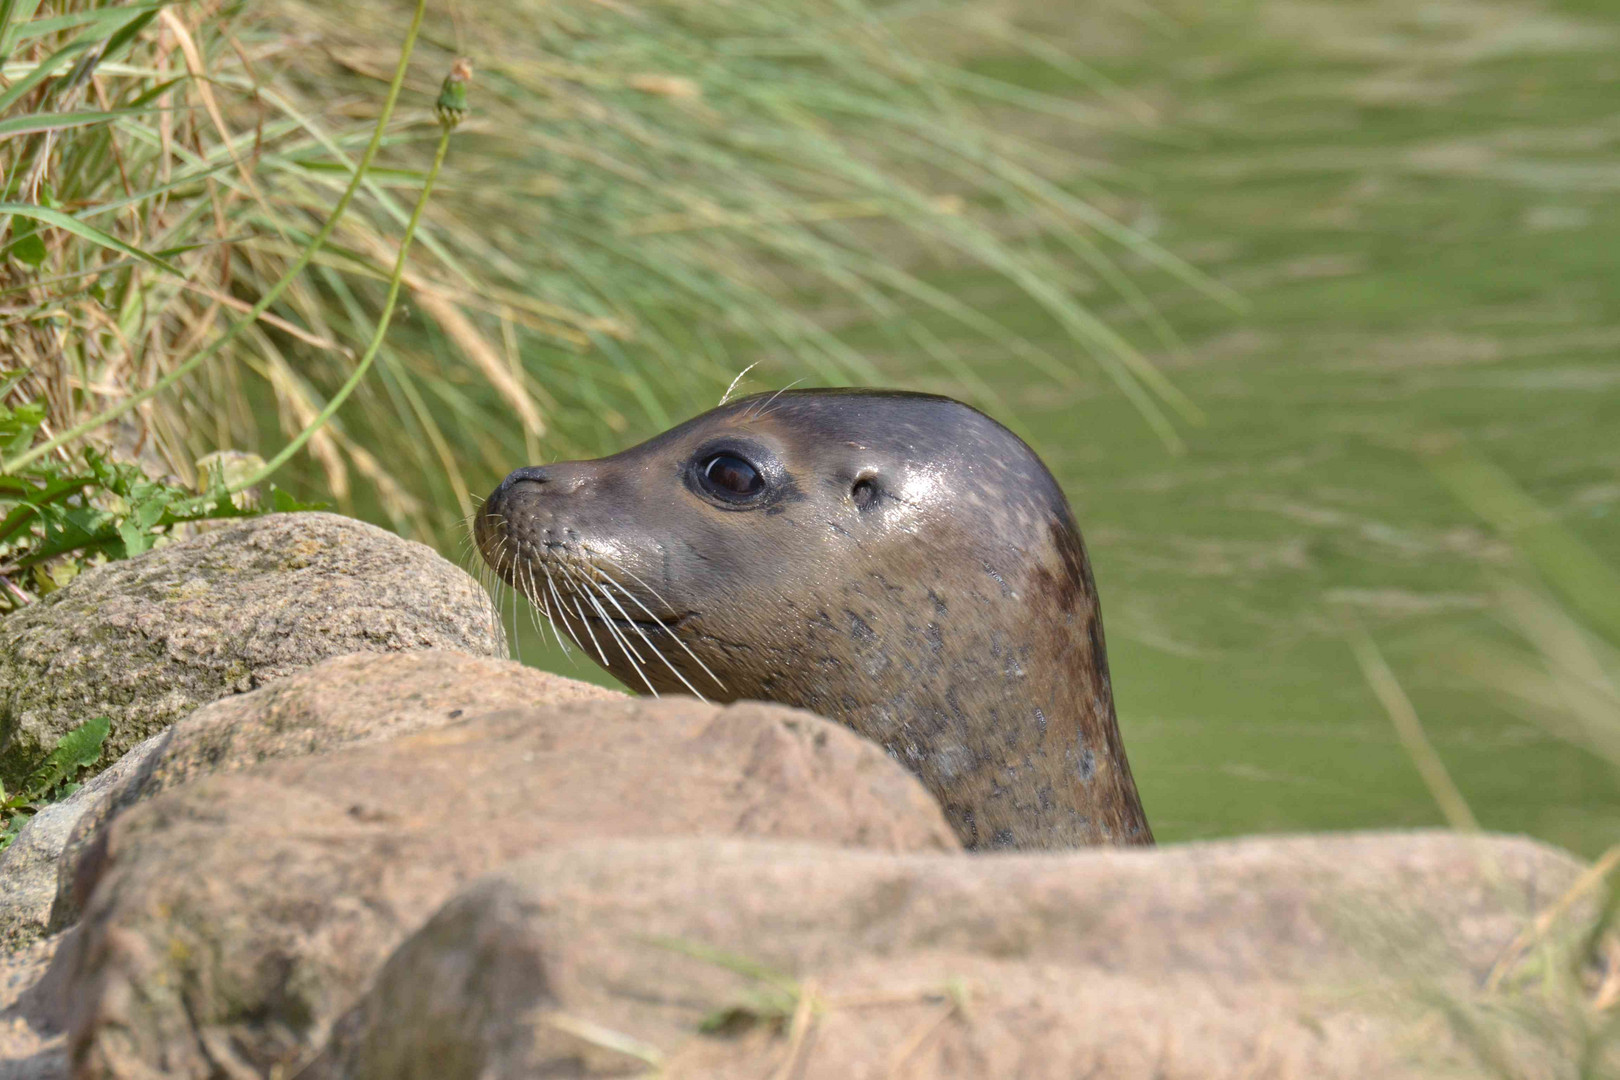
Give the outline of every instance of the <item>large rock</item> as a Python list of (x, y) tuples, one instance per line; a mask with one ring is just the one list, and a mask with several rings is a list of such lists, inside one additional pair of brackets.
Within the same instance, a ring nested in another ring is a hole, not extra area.
[(70, 1030), (78, 1077), (271, 1075), (309, 1056), (396, 946), (469, 878), (552, 844), (587, 838), (749, 835), (903, 851), (957, 851), (952, 829), (916, 779), (873, 744), (810, 714), (757, 702), (718, 707), (690, 699), (618, 700), (481, 714), (435, 729), (193, 781), (116, 816), (81, 865), (77, 886), (89, 898), (72, 947), (61, 954), (73, 1009)]
[[(1553, 901), (1581, 871), (1570, 857), (1523, 839), (1391, 834), (1245, 840), (1148, 851), (1092, 850), (1061, 855), (897, 856), (776, 843), (714, 840), (579, 846), (535, 856), (467, 887), (397, 951), (302, 1080), (484, 1080), (639, 1075), (846, 1080), (860, 1077), (1169, 1080), (1574, 1076), (1583, 1045), (1579, 1030), (1538, 1027), (1533, 1013), (1518, 1032), (1498, 1021), (1535, 997), (1480, 994), (1485, 975), (1536, 909)], [(1487, 1063), (1447, 1030), (1447, 1009), (1482, 1016), (1477, 1047), (1501, 1046), (1502, 1059)]]
[(101, 764), (110, 764), (140, 742), (203, 704), (229, 694), (240, 693), (329, 658), (356, 652), (441, 648), (488, 656), (506, 655), (500, 621), (482, 588), (470, 577), (426, 547), (357, 521), (326, 513), (275, 514), (235, 523), (129, 560), (107, 564), (83, 575), (44, 601), (0, 621), (0, 781), (11, 788), (23, 781), (67, 730), (103, 714), (113, 719)]
[[(37, 937), (48, 925), (61, 928), (76, 919), (80, 901), (72, 886), (79, 858), (104, 821), (138, 801), (202, 776), (240, 769), (270, 759), (320, 753), (337, 746), (442, 726), (466, 715), (511, 707), (536, 706), (623, 696), (614, 692), (505, 661), (433, 650), (407, 653), (361, 653), (328, 661), (251, 692), (215, 701), (136, 747), (66, 800), (43, 808), (0, 856), (0, 944), (12, 949)], [(58, 903), (59, 865), (62, 888)]]

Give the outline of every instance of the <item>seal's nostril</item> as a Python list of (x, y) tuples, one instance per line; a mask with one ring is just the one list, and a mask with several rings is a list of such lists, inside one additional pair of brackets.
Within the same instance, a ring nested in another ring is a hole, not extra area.
[(526, 466), (513, 471), (501, 482), (495, 493), (496, 498), (506, 495), (515, 487), (525, 482), (541, 485), (545, 484), (551, 479), (544, 467), (534, 466)]

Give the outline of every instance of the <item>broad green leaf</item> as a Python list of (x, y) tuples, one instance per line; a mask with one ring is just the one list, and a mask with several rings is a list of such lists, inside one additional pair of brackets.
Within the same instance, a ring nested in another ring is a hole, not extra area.
[(99, 758), (102, 746), (110, 730), (110, 717), (104, 715), (86, 721), (63, 736), (48, 758), (46, 763), (53, 763), (69, 769), (91, 766)]
[(29, 234), (14, 241), (10, 248), (9, 254), (27, 265), (37, 268), (44, 262), (48, 253), (43, 241), (36, 235)]
[(102, 746), (110, 730), (110, 718), (104, 715), (84, 722), (65, 734), (25, 785), (26, 794), (43, 797), (59, 782), (81, 768), (93, 765), (100, 756)]
[(150, 549), (152, 542), (151, 535), (137, 526), (136, 522), (126, 519), (118, 525), (117, 531), (124, 547), (123, 555), (127, 558), (141, 554)]
[(172, 496), (169, 491), (157, 485), (152, 485), (158, 494), (145, 499), (133, 508), (130, 518), (142, 532), (150, 530), (161, 521), (172, 500)]
[(0, 212), (31, 218), (42, 223), (65, 229), (81, 238), (102, 246), (140, 259), (178, 277), (185, 276), (173, 265), (156, 256), (135, 247), (103, 231), (60, 211), (29, 204), (15, 203), (0, 203)]
[(271, 485), (270, 492), (270, 505), (273, 512), (282, 513), (289, 512), (322, 511), (330, 509), (330, 504), (318, 501), (312, 502), (299, 501), (295, 496), (281, 488)]

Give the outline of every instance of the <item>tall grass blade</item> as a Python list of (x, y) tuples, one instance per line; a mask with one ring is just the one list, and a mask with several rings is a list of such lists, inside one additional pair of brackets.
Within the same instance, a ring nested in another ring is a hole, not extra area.
[(60, 211), (31, 204), (0, 202), (0, 215), (13, 215), (31, 219), (66, 231), (93, 244), (130, 256), (173, 275), (184, 277), (180, 270), (163, 258), (135, 247), (112, 235)]

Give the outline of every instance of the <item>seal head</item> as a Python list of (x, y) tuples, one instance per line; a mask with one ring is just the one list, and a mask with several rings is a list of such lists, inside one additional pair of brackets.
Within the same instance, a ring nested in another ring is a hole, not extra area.
[(523, 592), (565, 634), (627, 685), (650, 692), (686, 692), (717, 700), (760, 699), (806, 708), (875, 740), (923, 779), (969, 847), (1055, 848), (1098, 843), (1152, 843), (1115, 719), (1099, 605), (1083, 543), (1063, 492), (1033, 451), (1009, 430), (961, 402), (931, 395), (849, 389), (792, 391), (727, 403), (624, 452), (606, 458), (518, 469), (504, 480), (474, 519), (480, 554), (503, 580)]

